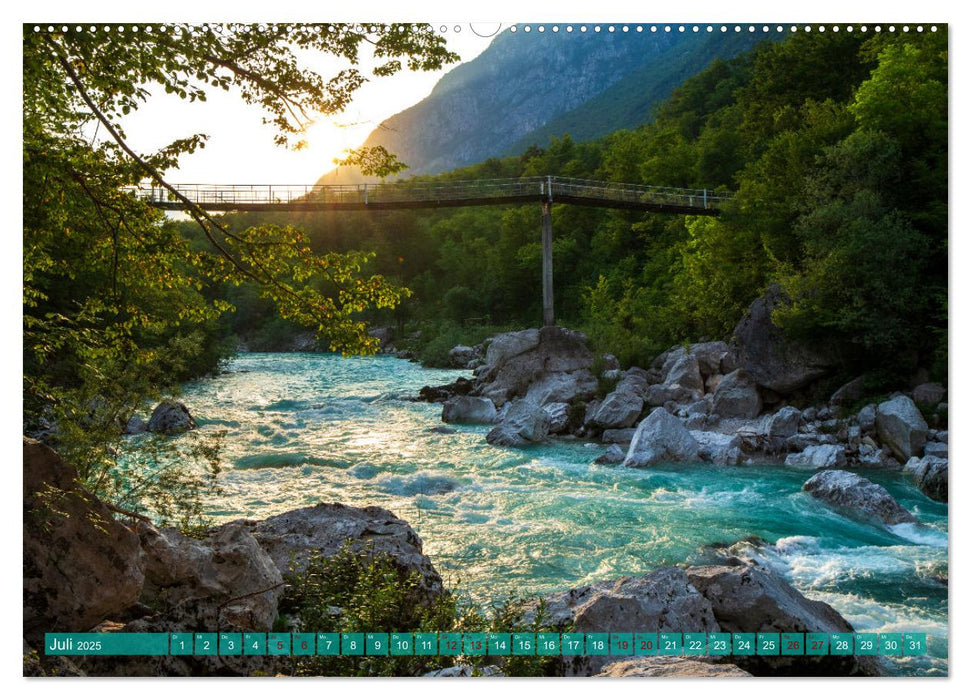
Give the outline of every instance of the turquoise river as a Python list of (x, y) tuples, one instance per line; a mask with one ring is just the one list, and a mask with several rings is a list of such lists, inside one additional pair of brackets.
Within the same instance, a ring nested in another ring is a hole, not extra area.
[(426, 553), (453, 589), (483, 603), (526, 592), (545, 592), (624, 575), (644, 573), (661, 565), (705, 561), (707, 545), (759, 538), (772, 545), (751, 546), (744, 552), (779, 572), (806, 595), (832, 604), (859, 632), (926, 631), (930, 654), (892, 663), (901, 675), (940, 675), (947, 672), (948, 566), (947, 506), (927, 499), (898, 472), (866, 472), (867, 477), (885, 486), (923, 525), (888, 529), (847, 519), (814, 501), (800, 490), (808, 471), (777, 466), (670, 465), (644, 470), (592, 464), (604, 446), (569, 439), (527, 449), (497, 448), (485, 443), (486, 426), (459, 426), (453, 435), (429, 431), (440, 423), (441, 406), (411, 400), (423, 385), (445, 383), (469, 372), (431, 370), (393, 357), (347, 358), (326, 354), (250, 354), (238, 355), (218, 377), (186, 385), (183, 398), (204, 431), (225, 430), (222, 493), (208, 504), (213, 519), (260, 518), (321, 501), (386, 507), (411, 524), (422, 537)]

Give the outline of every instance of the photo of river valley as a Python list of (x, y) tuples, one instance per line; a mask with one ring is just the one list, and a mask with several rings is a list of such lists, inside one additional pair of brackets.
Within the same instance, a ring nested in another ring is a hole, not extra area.
[(950, 441), (948, 24), (631, 24), (191, 23), (23, 24), (23, 675), (29, 677), (470, 677), (746, 678), (949, 677), (957, 663), (951, 656), (949, 477)]

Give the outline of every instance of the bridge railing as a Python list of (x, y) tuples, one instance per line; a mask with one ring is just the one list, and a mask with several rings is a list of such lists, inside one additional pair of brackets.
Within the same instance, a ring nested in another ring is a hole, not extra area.
[[(224, 207), (262, 205), (325, 204), (350, 205), (387, 204), (416, 202), (536, 199), (560, 196), (607, 202), (656, 203), (707, 209), (717, 208), (731, 197), (717, 194), (709, 190), (674, 188), (558, 177), (536, 176), (538, 177), (443, 181), (409, 181), (389, 183), (349, 185), (238, 185), (184, 184), (174, 185), (175, 189), (188, 200), (203, 207)], [(164, 205), (178, 201), (167, 189), (150, 184), (135, 189), (137, 196), (153, 204)]]

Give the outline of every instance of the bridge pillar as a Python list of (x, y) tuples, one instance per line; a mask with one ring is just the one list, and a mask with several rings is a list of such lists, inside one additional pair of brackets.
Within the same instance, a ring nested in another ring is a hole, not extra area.
[(555, 326), (554, 313), (553, 280), (553, 256), (552, 233), (551, 202), (545, 200), (542, 205), (542, 283), (543, 305), (543, 326)]

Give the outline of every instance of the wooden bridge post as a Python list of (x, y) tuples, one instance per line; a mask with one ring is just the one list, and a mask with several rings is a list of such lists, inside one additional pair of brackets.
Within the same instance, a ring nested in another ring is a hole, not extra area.
[(555, 326), (554, 311), (553, 284), (553, 256), (552, 233), (551, 202), (548, 198), (542, 205), (542, 282), (543, 304), (543, 326)]

